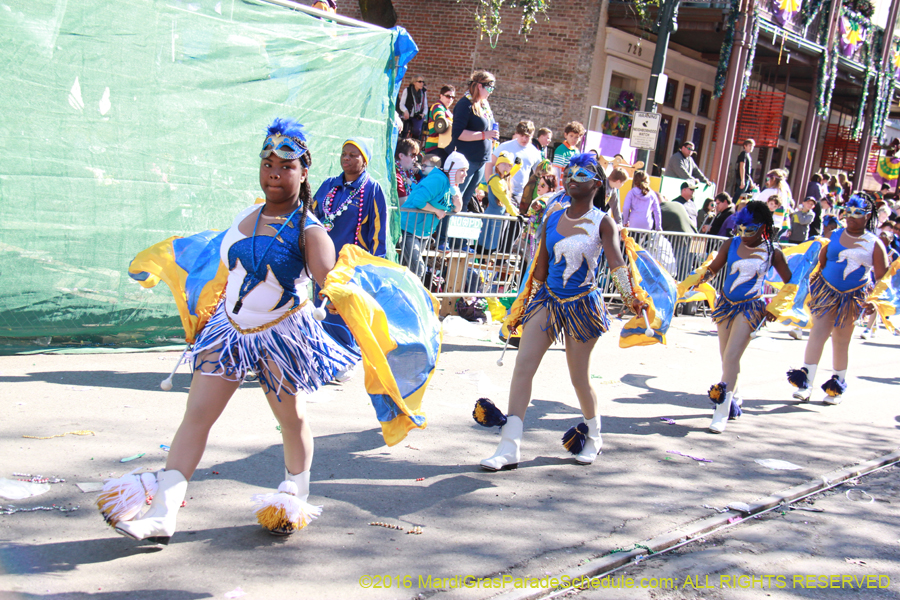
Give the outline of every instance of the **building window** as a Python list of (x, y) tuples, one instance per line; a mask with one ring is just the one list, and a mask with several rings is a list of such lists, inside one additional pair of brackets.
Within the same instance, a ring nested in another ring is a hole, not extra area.
[(693, 112), (693, 106), (695, 90), (694, 86), (688, 84), (684, 84), (681, 100), (681, 110), (685, 112)]
[(693, 142), (696, 154), (695, 162), (699, 163), (703, 156), (702, 152), (703, 150), (703, 146), (706, 130), (706, 126), (701, 124), (695, 124), (691, 141)]
[(686, 142), (689, 129), (689, 122), (684, 119), (679, 119), (676, 126), (672, 151), (673, 154), (680, 149), (680, 148), (685, 140)]
[(678, 81), (670, 78), (667, 83), (664, 100), (663, 104), (668, 107), (672, 108), (676, 108), (676, 100), (678, 85)]
[(708, 118), (712, 97), (712, 92), (701, 88), (699, 96), (699, 102), (697, 111), (697, 115)]
[(777, 148), (773, 149), (771, 162), (769, 168), (770, 170), (780, 168), (783, 164), (784, 146), (778, 146)]
[(790, 135), (790, 141), (792, 142), (799, 143), (802, 131), (802, 121), (798, 119), (794, 119), (791, 126)]
[(607, 113), (602, 124), (601, 132), (605, 134), (620, 137), (628, 137), (630, 133), (630, 121), (627, 117), (641, 108), (642, 95), (636, 92), (638, 80), (614, 72), (611, 77), (609, 91), (607, 99), (607, 107), (613, 111)]
[(797, 149), (793, 148), (789, 148), (786, 153), (784, 168), (788, 170), (789, 173), (792, 173), (792, 168), (794, 165), (796, 159)]
[(780, 139), (787, 140), (787, 136), (789, 123), (789, 117), (784, 116), (782, 120), (781, 128), (779, 136)]

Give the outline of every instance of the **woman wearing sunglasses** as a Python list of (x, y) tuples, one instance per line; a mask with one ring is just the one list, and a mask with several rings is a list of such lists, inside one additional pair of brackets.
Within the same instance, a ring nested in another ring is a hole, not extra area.
[(830, 236), (828, 244), (822, 248), (819, 257), (819, 269), (810, 279), (809, 306), (812, 317), (812, 325), (802, 368), (788, 371), (788, 381), (797, 388), (792, 397), (803, 402), (809, 402), (818, 365), (826, 342), (831, 336), (833, 355), (833, 376), (821, 386), (826, 394), (822, 402), (831, 405), (839, 404), (847, 387), (848, 350), (855, 324), (863, 311), (869, 313), (874, 309), (864, 303), (873, 286), (872, 274), (876, 281), (885, 275), (888, 265), (884, 246), (874, 232), (876, 219), (874, 202), (869, 197), (855, 193), (845, 205), (844, 218), (847, 226), (835, 230)]
[(708, 429), (715, 434), (724, 432), (728, 420), (740, 416), (740, 399), (735, 397), (740, 369), (740, 360), (749, 343), (751, 333), (760, 326), (764, 319), (772, 321), (775, 317), (765, 312), (766, 305), (761, 296), (766, 273), (773, 266), (784, 282), (790, 280), (791, 272), (781, 250), (773, 245), (774, 230), (772, 214), (765, 202), (755, 200), (750, 202), (736, 215), (734, 236), (724, 243), (703, 276), (704, 281), (712, 280), (724, 268), (725, 280), (712, 317), (717, 326), (722, 368), (721, 381), (710, 388), (709, 396), (714, 405), (713, 417)]
[[(312, 305), (305, 296), (310, 276), (321, 284), (335, 263), (334, 245), (318, 219), (309, 210), (312, 197), (308, 177), (311, 158), (303, 128), (296, 121), (275, 119), (262, 146), (259, 180), (266, 201), (241, 210), (221, 241), (220, 259), (229, 270), (224, 296), (192, 347), (193, 373), (185, 414), (171, 445), (165, 469), (155, 474), (129, 475), (107, 483), (98, 503), (107, 521), (120, 535), (166, 545), (176, 529), (176, 514), (183, 501), (188, 484), (204, 452), (209, 432), (249, 370), (255, 371), (270, 406), (279, 423), (284, 447), (284, 480), (277, 493), (255, 498), (270, 508), (267, 520), (258, 512), (259, 520), (276, 535), (287, 535), (306, 526), (322, 509), (307, 503), (314, 441), (305, 414), (305, 396), (330, 380), (337, 371), (357, 361), (325, 332), (321, 324), (312, 317)], [(145, 493), (154, 497), (145, 515), (136, 518)], [(126, 512), (123, 499), (130, 497), (141, 501)]]
[(467, 206), (475, 191), (484, 178), (484, 165), (490, 160), (494, 142), (499, 136), (498, 130), (494, 129), (495, 120), (488, 100), (495, 88), (496, 78), (488, 71), (477, 71), (472, 74), (466, 94), (458, 100), (453, 110), (452, 136), (451, 147), (465, 156), (469, 163), (468, 177), (460, 187), (462, 194), (463, 206)]
[(573, 156), (564, 172), (564, 186), (570, 204), (557, 203), (547, 211), (541, 231), (541, 246), (526, 289), (529, 295), (524, 307), (508, 324), (513, 333), (521, 322), (524, 327), (509, 392), (508, 417), (499, 412), (488, 399), (479, 400), (474, 414), (477, 422), (487, 426), (502, 425), (500, 443), (493, 456), (481, 461), (481, 467), (490, 471), (516, 468), (519, 461), (525, 413), (530, 402), (534, 375), (544, 355), (554, 340), (564, 341), (569, 372), (583, 415), (583, 421), (564, 435), (564, 444), (579, 464), (591, 464), (601, 451), (600, 420), (596, 395), (590, 384), (589, 368), (591, 353), (598, 339), (609, 328), (606, 307), (599, 289), (601, 257), (605, 251), (610, 271), (625, 304), (637, 313), (647, 306), (635, 297), (635, 291), (619, 247), (618, 229), (611, 217), (593, 204), (594, 198), (604, 199), (605, 177), (594, 156), (588, 153)]

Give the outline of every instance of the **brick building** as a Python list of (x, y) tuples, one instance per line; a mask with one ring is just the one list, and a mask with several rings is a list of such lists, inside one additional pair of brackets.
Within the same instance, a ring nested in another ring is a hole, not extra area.
[[(503, 9), (502, 14), (504, 32), (493, 50), (487, 37), (482, 40), (476, 30), (474, 13), (476, 4), (475, 0), (394, 0), (393, 5), (398, 17), (397, 24), (407, 29), (419, 47), (419, 53), (410, 65), (404, 87), (419, 73), (426, 78), (430, 102), (437, 102), (437, 92), (442, 85), (450, 84), (464, 90), (472, 70), (483, 69), (491, 72), (497, 77), (497, 87), (491, 98), (492, 109), (500, 124), (501, 136), (510, 137), (518, 120), (531, 119), (537, 127), (551, 127), (556, 139), (561, 141), (564, 124), (578, 119), (587, 125), (591, 106), (599, 100), (599, 85), (592, 86), (590, 81), (598, 79), (595, 60), (598, 48), (603, 49), (605, 15), (601, 13), (607, 3), (598, 1), (555, 0), (550, 4), (549, 21), (540, 20), (527, 40), (517, 33), (521, 17), (514, 10)], [(351, 18), (362, 19), (358, 4), (355, 0), (341, 0), (338, 12)]]

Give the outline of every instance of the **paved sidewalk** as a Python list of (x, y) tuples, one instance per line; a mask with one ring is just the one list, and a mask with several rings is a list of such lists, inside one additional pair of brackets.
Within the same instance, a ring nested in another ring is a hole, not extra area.
[[(449, 589), (453, 582), (435, 579), (508, 573), (533, 577), (559, 573), (582, 562), (711, 514), (704, 507), (752, 500), (814, 478), (837, 467), (886, 454), (898, 447), (897, 363), (900, 338), (884, 335), (871, 342), (853, 341), (847, 400), (837, 407), (792, 402), (784, 371), (801, 363), (804, 343), (790, 339), (784, 327), (752, 342), (745, 356), (742, 383), (745, 415), (720, 436), (705, 431), (712, 411), (705, 390), (720, 377), (717, 343), (710, 319), (676, 318), (666, 346), (622, 350), (612, 333), (598, 343), (592, 367), (603, 417), (604, 452), (593, 466), (579, 467), (563, 452), (559, 437), (580, 418), (561, 348), (553, 347), (539, 371), (527, 420), (519, 470), (491, 474), (478, 469), (478, 460), (491, 454), (500, 436), (475, 424), (470, 416), (475, 398), (488, 395), (504, 408), (515, 352), (508, 352), (505, 367), (497, 367), (496, 326), (484, 326), (481, 339), (448, 338), (426, 404), (430, 426), (392, 449), (384, 446), (360, 376), (343, 386), (328, 386), (308, 408), (316, 441), (310, 501), (324, 505), (323, 517), (290, 539), (273, 538), (256, 525), (250, 510), (250, 495), (275, 488), (282, 478), (282, 455), (275, 421), (256, 383), (242, 386), (211, 433), (208, 450), (192, 482), (171, 545), (160, 551), (114, 535), (91, 506), (95, 494), (81, 494), (75, 482), (98, 482), (136, 467), (158, 469), (166, 458), (159, 444), (168, 444), (182, 414), (189, 376), (181, 371), (171, 393), (158, 390), (179, 354), (39, 355), (0, 357), (1, 478), (23, 471), (66, 478), (42, 496), (5, 505), (79, 504), (81, 509), (73, 513), (43, 512), (0, 515), (0, 598), (217, 599), (240, 587), (248, 599), (311, 598), (484, 598), (499, 591)], [(424, 528), (422, 536), (366, 525), (374, 520)], [(777, 458), (801, 466), (795, 471), (771, 470), (754, 460)], [(96, 436), (25, 439), (21, 435), (47, 436), (86, 428)], [(361, 576), (379, 576), (391, 589), (361, 588)], [(144, 452), (145, 457), (124, 465), (118, 459)], [(435, 587), (447, 587), (447, 593), (419, 588), (420, 580)], [(713, 460), (701, 463), (668, 450)], [(830, 365), (830, 344), (823, 365)]]

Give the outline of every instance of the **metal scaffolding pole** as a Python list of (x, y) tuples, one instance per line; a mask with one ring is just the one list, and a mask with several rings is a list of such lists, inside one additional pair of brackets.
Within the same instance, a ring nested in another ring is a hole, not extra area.
[[(852, 184), (855, 190), (862, 189), (872, 143), (872, 124), (874, 113), (871, 101), (864, 111), (864, 122)], [(900, 0), (892, 0), (886, 25), (880, 65), (882, 73), (893, 69), (890, 63), (893, 47), (893, 36), (897, 19), (900, 12)], [(892, 98), (888, 98), (887, 102), (892, 104)]]

